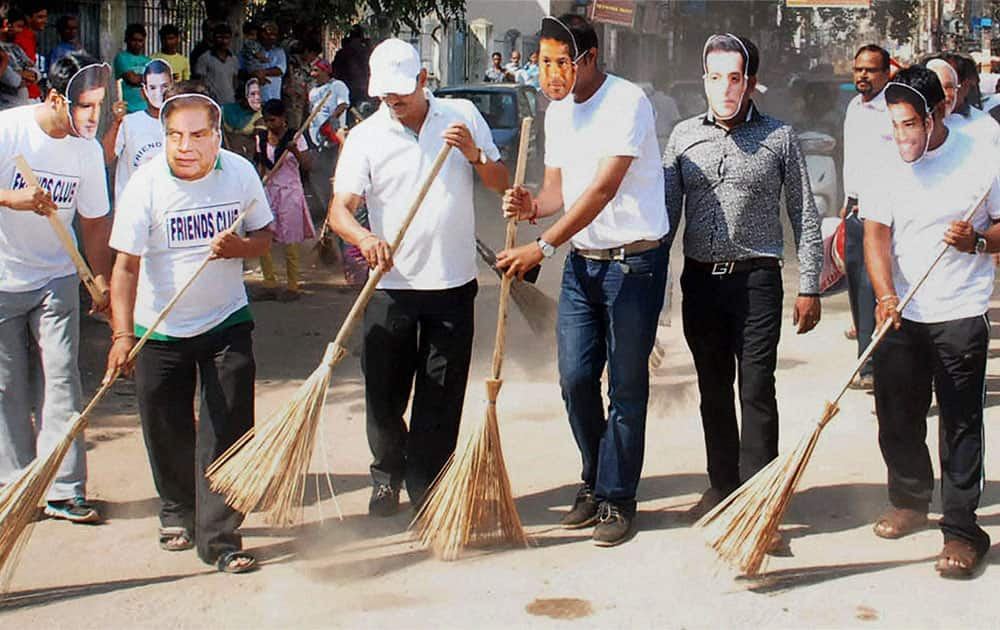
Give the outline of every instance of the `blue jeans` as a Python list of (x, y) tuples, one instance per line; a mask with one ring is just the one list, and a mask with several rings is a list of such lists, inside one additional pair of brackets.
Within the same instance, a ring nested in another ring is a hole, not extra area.
[[(560, 384), (570, 424), (582, 458), (582, 480), (593, 488), (597, 499), (611, 501), (628, 511), (634, 511), (636, 492), (643, 463), (649, 382), (648, 359), (654, 343), (658, 316), (663, 303), (669, 251), (665, 243), (658, 248), (617, 261), (595, 261), (570, 252), (565, 263), (558, 313), (557, 336)], [(601, 393), (601, 377), (606, 363), (608, 367), (610, 407), (606, 418)]]
[[(857, 333), (857, 356), (860, 357), (870, 344), (875, 327), (875, 310), (876, 302), (873, 288), (864, 259), (864, 223), (856, 213), (850, 213), (846, 219), (845, 236), (845, 260), (849, 299), (853, 320)], [(870, 359), (859, 372), (863, 375), (872, 375), (872, 365)]]

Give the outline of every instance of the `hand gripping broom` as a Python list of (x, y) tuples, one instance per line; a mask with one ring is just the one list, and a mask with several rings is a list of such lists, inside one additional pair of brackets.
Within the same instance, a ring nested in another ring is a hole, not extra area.
[[(89, 293), (95, 306), (103, 307), (109, 302), (109, 289), (105, 279), (101, 276), (95, 277), (79, 252), (72, 236), (56, 212), (49, 212), (46, 216), (64, 249), (70, 257), (86, 289)], [(34, 187), (41, 187), (33, 171), (22, 155), (15, 155), (14, 160), (15, 164), (27, 184)]]
[[(824, 428), (839, 410), (838, 404), (856, 374), (870, 357), (892, 327), (892, 319), (887, 319), (879, 329), (842, 386), (831, 401), (826, 402), (822, 415), (813, 428), (801, 438), (794, 450), (773, 460), (697, 522), (693, 527), (704, 528), (709, 545), (718, 552), (722, 559), (738, 567), (744, 575), (753, 576), (759, 573), (772, 539), (778, 528)], [(902, 312), (942, 258), (949, 246), (944, 244), (918, 281), (912, 285), (899, 304), (898, 310)], [(969, 222), (989, 192), (989, 186), (967, 212), (963, 219)]]
[[(429, 490), (426, 500), (411, 524), (424, 544), (430, 546), (439, 557), (446, 560), (456, 559), (463, 548), (473, 545), (510, 544), (526, 546), (528, 541), (517, 512), (502, 452), (496, 409), (496, 401), (502, 385), (501, 372), (505, 346), (507, 317), (512, 278), (504, 274), (501, 279), (496, 337), (490, 378), (486, 380), (487, 404), (484, 423), (479, 423), (460, 453), (454, 453)], [(523, 185), (531, 118), (522, 120), (521, 136), (513, 186)], [(515, 246), (517, 218), (513, 217), (507, 221), (505, 248)]]
[[(346, 344), (384, 273), (379, 267), (371, 274), (342, 325), (334, 341), (328, 345), (322, 362), (299, 388), (287, 403), (245, 434), (216, 460), (206, 471), (212, 489), (224, 496), (227, 503), (239, 512), (248, 513), (257, 508), (267, 513), (268, 522), (280, 526), (292, 525), (300, 518), (305, 489), (305, 477), (310, 464), (315, 437), (333, 368), (347, 355)], [(392, 252), (397, 251), (409, 226), (449, 153), (450, 145), (445, 145), (438, 154), (403, 222), (392, 244)]]
[[(35, 458), (15, 479), (0, 490), (0, 580), (0, 590), (6, 591), (18, 563), (20, 553), (30, 536), (30, 527), (35, 521), (39, 508), (56, 476), (64, 458), (72, 444), (85, 428), (91, 414), (121, 374), (116, 370), (96, 393), (82, 412), (71, 417), (68, 431), (49, 453)], [(154, 322), (129, 353), (127, 362), (132, 363), (144, 345), (173, 308), (213, 258), (209, 254), (160, 312)], [(228, 230), (235, 231), (255, 204), (252, 200)]]

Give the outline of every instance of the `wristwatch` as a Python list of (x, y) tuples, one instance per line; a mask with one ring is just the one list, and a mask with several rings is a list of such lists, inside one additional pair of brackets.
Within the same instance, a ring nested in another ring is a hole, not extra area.
[(474, 165), (485, 165), (488, 163), (488, 159), (483, 149), (479, 147), (478, 152), (478, 157), (475, 161), (470, 161), (470, 164)]
[(984, 235), (975, 231), (975, 243), (974, 254), (981, 254), (986, 253), (988, 243)]
[(536, 238), (536, 242), (544, 257), (549, 258), (553, 256), (556, 251), (556, 247), (540, 238)]

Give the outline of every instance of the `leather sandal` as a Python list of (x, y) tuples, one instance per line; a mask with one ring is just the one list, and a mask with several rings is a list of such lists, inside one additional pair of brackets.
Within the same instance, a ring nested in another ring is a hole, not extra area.
[(192, 532), (185, 527), (177, 526), (170, 527), (161, 527), (158, 532), (160, 548), (167, 551), (182, 551), (190, 549), (194, 547), (194, 542)]
[(886, 511), (876, 522), (873, 528), (875, 535), (887, 539), (898, 539), (924, 529), (928, 526), (927, 513), (907, 508), (897, 508), (893, 507)]
[(971, 579), (982, 557), (969, 542), (958, 539), (952, 539), (945, 542), (944, 546), (938, 557), (935, 568), (943, 578), (954, 579)]
[[(216, 568), (221, 572), (225, 573), (238, 574), (252, 571), (257, 568), (257, 562), (255, 557), (251, 554), (242, 550), (233, 550), (220, 554), (216, 561)], [(238, 564), (239, 559), (246, 561), (244, 564)]]

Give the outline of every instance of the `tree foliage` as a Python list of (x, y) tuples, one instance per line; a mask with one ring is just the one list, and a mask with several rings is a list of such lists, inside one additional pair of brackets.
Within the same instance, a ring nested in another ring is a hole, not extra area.
[(915, 33), (918, 25), (920, 8), (920, 0), (872, 0), (871, 19), (881, 35), (890, 37), (900, 43), (906, 43), (910, 41)]
[[(461, 21), (465, 11), (465, 0), (264, 0), (253, 3), (252, 14), (316, 24), (327, 23), (336, 31), (345, 32), (354, 24), (363, 21), (383, 36), (397, 33), (405, 28), (419, 33), (422, 19), (427, 16), (433, 16), (443, 25)], [(209, 18), (226, 19), (232, 22), (234, 15), (247, 15), (247, 0), (204, 0)]]

